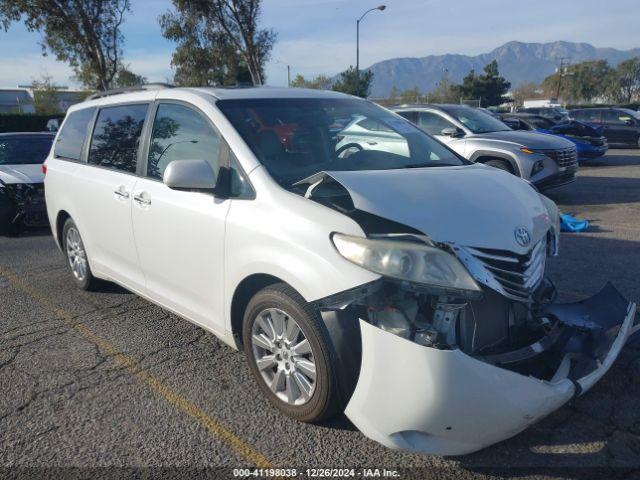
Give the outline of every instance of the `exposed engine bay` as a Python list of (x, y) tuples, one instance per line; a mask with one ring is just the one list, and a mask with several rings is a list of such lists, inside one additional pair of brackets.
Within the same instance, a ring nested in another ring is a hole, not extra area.
[(5, 184), (0, 181), (0, 230), (12, 226), (42, 227), (48, 225), (44, 195), (44, 183), (19, 183)]
[(416, 228), (357, 209), (347, 188), (327, 175), (317, 175), (297, 184), (301, 195), (341, 212), (355, 220), (371, 239), (391, 238), (411, 243), (426, 243), (456, 256), (482, 288), (480, 292), (452, 292), (431, 286), (383, 278), (370, 285), (324, 299), (317, 304), (322, 309), (347, 310), (357, 317), (381, 329), (422, 346), (443, 350), (459, 350), (481, 361), (529, 376), (549, 381), (560, 376), (577, 379), (598, 368), (611, 347), (630, 305), (611, 284), (607, 284), (598, 294), (584, 301), (573, 304), (554, 305), (557, 295), (555, 286), (544, 274), (546, 256), (557, 253), (557, 235), (550, 231), (523, 255), (503, 250), (465, 247), (449, 243), (436, 243)]

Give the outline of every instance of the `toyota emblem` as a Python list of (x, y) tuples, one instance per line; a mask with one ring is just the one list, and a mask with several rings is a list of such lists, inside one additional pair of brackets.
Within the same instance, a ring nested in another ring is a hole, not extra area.
[(531, 239), (530, 235), (527, 229), (523, 227), (518, 227), (517, 229), (516, 227), (514, 234), (515, 234), (515, 238), (517, 242), (520, 246), (525, 247), (529, 246)]

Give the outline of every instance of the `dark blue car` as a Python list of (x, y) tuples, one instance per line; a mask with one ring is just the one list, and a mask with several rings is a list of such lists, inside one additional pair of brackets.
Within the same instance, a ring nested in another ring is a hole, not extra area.
[(576, 146), (579, 160), (586, 160), (596, 158), (605, 154), (608, 149), (607, 139), (603, 135), (602, 128), (573, 120), (564, 121), (560, 123), (556, 123), (546, 118), (536, 115), (521, 113), (503, 115), (502, 121), (515, 130), (537, 131), (537, 132), (561, 136), (573, 142)]

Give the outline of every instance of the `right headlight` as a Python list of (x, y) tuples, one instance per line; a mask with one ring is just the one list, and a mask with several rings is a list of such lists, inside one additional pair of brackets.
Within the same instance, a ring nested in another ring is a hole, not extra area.
[(331, 238), (338, 252), (346, 259), (366, 269), (384, 276), (420, 285), (445, 294), (461, 294), (466, 297), (477, 297), (482, 296), (482, 290), (457, 258), (449, 253), (436, 247), (416, 242), (382, 239), (374, 239), (351, 236), (338, 233), (334, 233)]

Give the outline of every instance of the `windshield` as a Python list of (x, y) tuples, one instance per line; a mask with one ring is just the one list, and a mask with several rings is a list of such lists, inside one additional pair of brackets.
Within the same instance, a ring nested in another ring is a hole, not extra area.
[(348, 171), (397, 169), (466, 164), (461, 158), (407, 121), (376, 105), (363, 100), (351, 99), (308, 99), (269, 99), (219, 100), (217, 104), (273, 178), (280, 184), (287, 187), (320, 171)]
[(44, 162), (50, 150), (53, 141), (53, 137), (42, 137), (24, 136), (26, 137), (0, 138), (0, 165), (31, 164), (40, 164)]
[(474, 133), (479, 134), (500, 131), (509, 131), (511, 129), (501, 121), (486, 113), (480, 110), (467, 107), (447, 107), (446, 112), (452, 116)]

